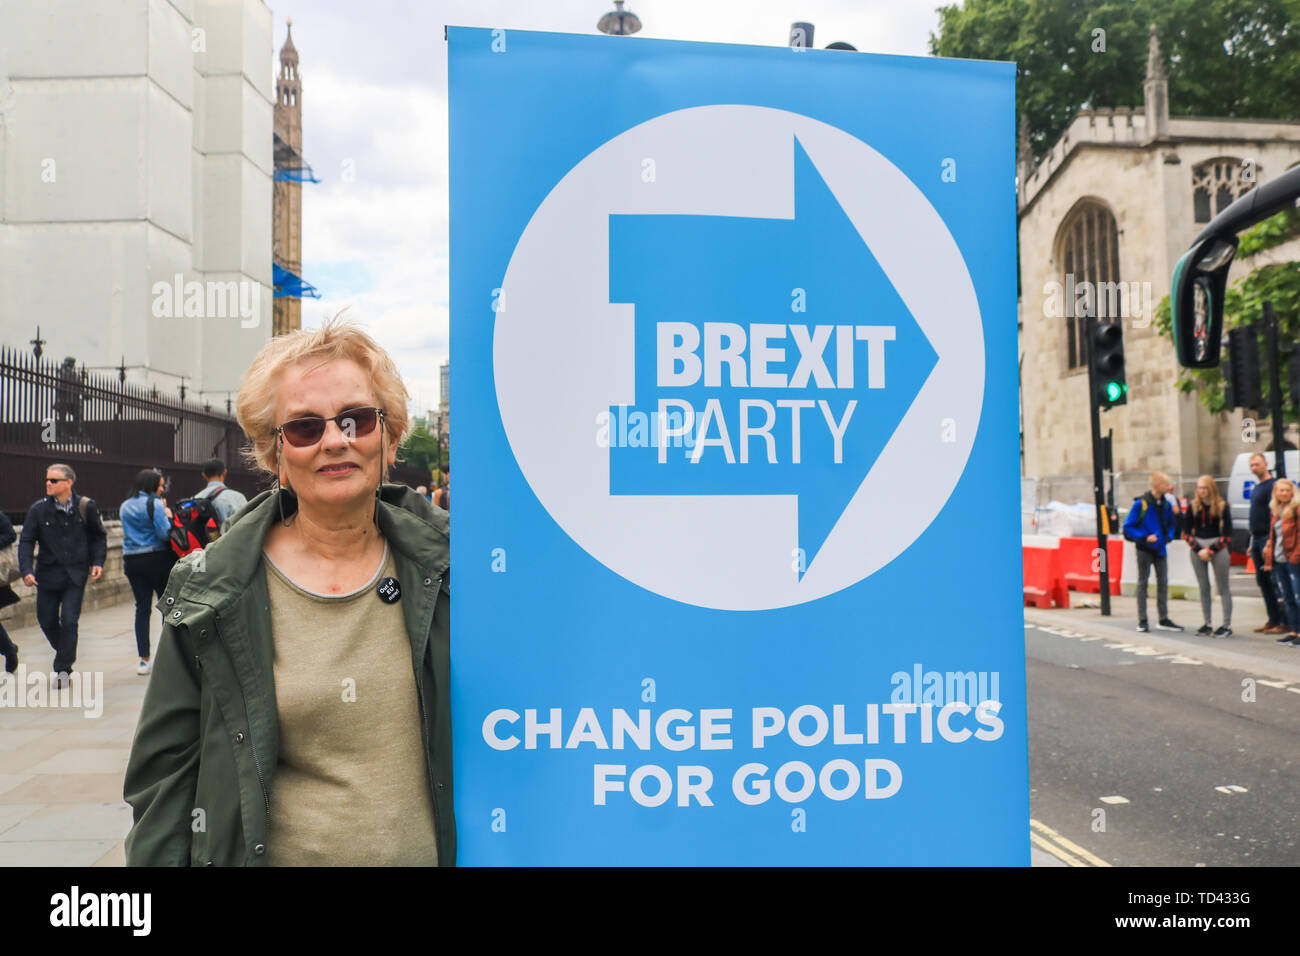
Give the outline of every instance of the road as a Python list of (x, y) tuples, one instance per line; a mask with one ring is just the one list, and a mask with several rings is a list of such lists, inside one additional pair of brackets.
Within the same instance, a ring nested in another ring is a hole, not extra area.
[(1266, 668), (1216, 666), (1197, 654), (1201, 643), (1210, 658), (1219, 648), (1246, 646), (1246, 640), (1181, 637), (1177, 650), (1147, 644), (1148, 635), (1072, 630), (1069, 625), (1026, 624), (1031, 800), (1036, 845), (1052, 847), (1075, 865), (1150, 866), (1296, 866), (1300, 857), (1300, 682), (1271, 679)]

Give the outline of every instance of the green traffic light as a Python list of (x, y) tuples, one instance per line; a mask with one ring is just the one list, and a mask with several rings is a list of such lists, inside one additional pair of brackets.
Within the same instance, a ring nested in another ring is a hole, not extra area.
[(1125, 386), (1121, 383), (1117, 382), (1110, 382), (1105, 385), (1106, 390), (1107, 400), (1113, 403), (1118, 401), (1122, 396), (1125, 390)]

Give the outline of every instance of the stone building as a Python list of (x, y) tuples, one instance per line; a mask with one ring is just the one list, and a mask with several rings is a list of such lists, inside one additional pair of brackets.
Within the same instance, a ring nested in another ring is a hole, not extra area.
[[(1018, 193), (1021, 296), (1019, 311), (1023, 450), (1022, 474), (1035, 477), (1091, 474), (1088, 383), (1082, 315), (1091, 297), (1098, 313), (1122, 317), (1128, 385), (1127, 404), (1102, 413), (1102, 432), (1113, 429), (1115, 471), (1138, 473), (1157, 468), (1175, 475), (1227, 474), (1238, 452), (1260, 450), (1268, 440), (1266, 431), (1254, 445), (1242, 440), (1242, 412), (1210, 415), (1195, 394), (1183, 394), (1176, 386), (1179, 370), (1170, 338), (1159, 335), (1152, 313), (1169, 291), (1173, 266), (1207, 222), (1240, 195), (1300, 161), (1300, 122), (1169, 116), (1167, 81), (1155, 28), (1151, 28), (1143, 108), (1082, 109), (1040, 163), (1030, 161), (1023, 131), (1019, 150)], [(1234, 263), (1229, 281), (1237, 281), (1259, 263)]]
[(92, 368), (120, 368), (129, 381), (218, 403), (236, 390), (249, 363), (271, 334), (272, 288), (270, 205), (272, 190), (271, 11), (262, 0), (66, 0), (57, 3), (0, 0), (0, 343), (25, 348), (39, 325), (50, 356), (70, 356)]

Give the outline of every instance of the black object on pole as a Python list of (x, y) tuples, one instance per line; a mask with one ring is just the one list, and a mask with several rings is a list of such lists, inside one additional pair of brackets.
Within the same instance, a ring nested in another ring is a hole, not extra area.
[(1228, 358), (1225, 378), (1230, 392), (1229, 406), (1259, 410), (1263, 405), (1258, 338), (1259, 331), (1254, 324), (1236, 326), (1228, 331)]
[(1101, 612), (1103, 616), (1110, 616), (1110, 591), (1107, 542), (1107, 517), (1102, 516), (1105, 507), (1103, 469), (1104, 450), (1100, 430), (1100, 410), (1103, 387), (1096, 360), (1099, 356), (1097, 332), (1099, 324), (1093, 315), (1086, 318), (1086, 340), (1089, 353), (1089, 411), (1092, 447), (1093, 485), (1096, 519), (1096, 529), (1099, 559), (1098, 566)]
[(1265, 300), (1263, 304), (1264, 328), (1270, 369), (1269, 376), (1270, 401), (1276, 473), (1278, 478), (1286, 478), (1283, 400), (1280, 379), (1280, 361), (1278, 323), (1271, 301)]

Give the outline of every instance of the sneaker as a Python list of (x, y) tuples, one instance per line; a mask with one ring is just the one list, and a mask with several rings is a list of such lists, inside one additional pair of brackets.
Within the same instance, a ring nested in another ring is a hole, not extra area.
[(1222, 625), (1213, 632), (1213, 637), (1221, 637), (1225, 638), (1229, 636), (1233, 633), (1231, 628), (1225, 625)]
[(1136, 628), (1137, 632), (1148, 633), (1150, 629), (1147, 622), (1143, 621), (1137, 624)]
[(1162, 630), (1181, 632), (1185, 629), (1170, 620), (1171, 619), (1166, 618), (1158, 620), (1157, 627)]
[(1197, 635), (1204, 636), (1208, 636), (1215, 632), (1209, 624), (1205, 624), (1195, 632)]
[(1295, 635), (1288, 633), (1276, 639), (1276, 642), (1280, 644), (1288, 644), (1292, 643), (1292, 639)]
[(151, 673), (151, 662), (146, 659), (141, 659), (138, 664), (137, 670), (137, 674), (141, 676), (145, 676)]

